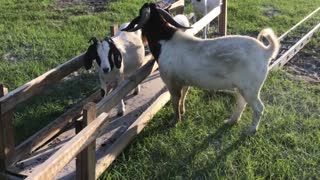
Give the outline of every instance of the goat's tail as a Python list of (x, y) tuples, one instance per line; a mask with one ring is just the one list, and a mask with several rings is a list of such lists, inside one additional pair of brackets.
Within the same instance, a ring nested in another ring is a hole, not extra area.
[(275, 58), (278, 53), (280, 48), (280, 44), (278, 39), (277, 37), (271, 28), (266, 28), (261, 31), (258, 36), (257, 39), (262, 42), (263, 37), (267, 39), (269, 43), (269, 46), (268, 44), (267, 48), (270, 52), (271, 56), (271, 58)]

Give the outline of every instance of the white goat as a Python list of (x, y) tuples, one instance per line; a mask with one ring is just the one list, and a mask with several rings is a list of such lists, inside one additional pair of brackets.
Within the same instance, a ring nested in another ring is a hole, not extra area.
[[(194, 10), (193, 23), (195, 23), (197, 21), (198, 17), (200, 18), (204, 16), (213, 9), (221, 5), (221, 0), (192, 0), (193, 10)], [(202, 37), (206, 39), (207, 38), (207, 34), (209, 30), (209, 25), (205, 26), (205, 27), (203, 31), (203, 35)]]
[(229, 120), (224, 121), (229, 124), (234, 124), (239, 120), (247, 102), (254, 111), (253, 121), (248, 131), (253, 133), (257, 131), (260, 119), (263, 113), (264, 106), (259, 97), (260, 90), (268, 73), (268, 65), (271, 58), (275, 57), (279, 49), (279, 43), (275, 35), (271, 29), (265, 29), (261, 31), (259, 38), (263, 36), (269, 41), (269, 45), (265, 46), (262, 42), (254, 38), (246, 36), (229, 36), (213, 39), (200, 39), (179, 30), (176, 28), (189, 28), (182, 26), (178, 23), (165, 11), (157, 7), (152, 3), (146, 3), (140, 10), (140, 16), (136, 17), (123, 31), (134, 31), (142, 28), (142, 34), (146, 36), (153, 56), (158, 60), (159, 68), (161, 77), (167, 86), (170, 93), (176, 117), (180, 120), (185, 111), (184, 106), (184, 101), (188, 90), (188, 86), (195, 86), (211, 90), (216, 89), (236, 89), (237, 103), (236, 109)]
[[(141, 31), (131, 32), (123, 32), (119, 31), (114, 36), (110, 38), (108, 37), (101, 41), (98, 41), (96, 38), (92, 38), (93, 44), (91, 44), (87, 51), (85, 55), (85, 67), (87, 70), (91, 68), (94, 59), (96, 60), (99, 76), (101, 87), (101, 96), (105, 96), (111, 89), (111, 85), (114, 88), (124, 80), (138, 70), (140, 66), (144, 63), (144, 46), (141, 39)], [(125, 113), (125, 105), (122, 99), (118, 106), (118, 115), (121, 116)], [(138, 94), (140, 90), (140, 85), (138, 85), (133, 94)], [(119, 28), (125, 28), (128, 24), (122, 24)]]

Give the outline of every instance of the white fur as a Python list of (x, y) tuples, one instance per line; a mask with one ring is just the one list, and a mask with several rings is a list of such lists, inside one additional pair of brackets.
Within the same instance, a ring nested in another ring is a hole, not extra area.
[(258, 35), (266, 37), (271, 44), (267, 47), (259, 40), (246, 36), (229, 36), (212, 39), (200, 39), (178, 30), (174, 35), (171, 40), (165, 41), (161, 41), (161, 52), (159, 58), (159, 67), (161, 77), (169, 89), (176, 115), (179, 120), (184, 112), (184, 100), (188, 90), (188, 86), (195, 86), (207, 89), (232, 89), (236, 88), (237, 104), (236, 110), (231, 117), (226, 123), (233, 124), (239, 120), (247, 102), (253, 108), (254, 114), (253, 120), (250, 129), (251, 133), (257, 130), (264, 107), (259, 96), (260, 91), (268, 72), (268, 65), (271, 58), (277, 55), (279, 48), (279, 42), (271, 29), (265, 29)]
[(181, 14), (179, 14), (173, 17), (173, 19), (181, 25), (185, 26), (186, 27), (190, 27), (190, 24), (188, 19), (185, 15)]
[[(192, 0), (192, 3), (194, 12), (193, 23), (195, 23), (196, 22), (198, 18), (200, 18), (204, 16), (213, 9), (221, 5), (221, 0)], [(207, 38), (207, 36), (209, 25), (207, 25), (203, 31), (203, 38)]]
[[(104, 74), (103, 68), (110, 68), (109, 60), (108, 59), (109, 45), (106, 41), (98, 42), (98, 54), (101, 60), (101, 64), (98, 68), (99, 75), (101, 87), (105, 92), (106, 96), (110, 88), (107, 83), (111, 84), (110, 83), (114, 84), (114, 88), (119, 84), (125, 79), (126, 79), (139, 69), (139, 67), (143, 65), (144, 61), (144, 47), (143, 43), (141, 39), (141, 30), (134, 32), (130, 32), (118, 31), (112, 38), (116, 46), (121, 53), (122, 57), (122, 64), (120, 70), (114, 66), (113, 71)], [(122, 99), (118, 106), (118, 115), (124, 114), (125, 110), (125, 105)], [(139, 84), (133, 93), (139, 94), (140, 89)], [(121, 29), (127, 26), (129, 24), (127, 23), (120, 26)]]

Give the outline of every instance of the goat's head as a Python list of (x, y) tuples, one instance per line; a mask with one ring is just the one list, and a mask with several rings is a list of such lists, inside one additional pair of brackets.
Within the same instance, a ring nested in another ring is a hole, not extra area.
[[(151, 26), (156, 23), (162, 23), (160, 22), (154, 22), (154, 20), (158, 19), (158, 21), (162, 20), (163, 21), (166, 23), (168, 23), (177, 28), (182, 29), (188, 29), (191, 27), (186, 27), (180, 24), (173, 19), (173, 18), (167, 11), (156, 6), (156, 4), (152, 3), (145, 3), (140, 10), (139, 15), (139, 16), (133, 19), (126, 28), (122, 29), (122, 31), (126, 31), (130, 32), (135, 31), (144, 27), (147, 25), (149, 25)], [(161, 18), (156, 18), (160, 16)]]
[(90, 69), (92, 67), (93, 61), (94, 60), (96, 60), (96, 62), (99, 67), (102, 71), (102, 72), (107, 73), (113, 70), (114, 66), (119, 69), (121, 68), (122, 58), (122, 56), (119, 50), (116, 46), (114, 42), (110, 37), (106, 37), (103, 41), (99, 41), (97, 38), (93, 37), (94, 38), (91, 38), (89, 42), (93, 42), (92, 43), (87, 50), (85, 54), (85, 58), (84, 65), (86, 70)]

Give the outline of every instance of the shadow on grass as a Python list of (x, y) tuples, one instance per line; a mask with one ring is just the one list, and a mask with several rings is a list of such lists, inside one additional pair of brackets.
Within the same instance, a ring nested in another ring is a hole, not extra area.
[[(189, 166), (196, 157), (198, 155), (202, 153), (200, 152), (205, 152), (215, 142), (221, 142), (223, 137), (230, 135), (231, 129), (232, 131), (232, 126), (223, 124), (220, 128), (217, 129), (215, 133), (208, 136), (207, 138), (203, 139), (201, 144), (194, 146), (193, 150), (189, 153), (185, 154), (183, 159), (179, 163), (178, 168), (178, 172), (172, 168), (168, 171), (165, 167), (162, 172), (156, 175), (156, 178), (164, 177), (168, 177), (168, 174), (181, 174), (185, 178), (191, 178), (187, 173), (190, 169), (188, 171)], [(205, 167), (203, 165), (201, 169), (197, 169), (192, 172), (191, 179), (202, 179), (202, 178), (206, 179), (208, 174), (212, 172), (216, 168), (222, 168), (216, 166), (224, 163), (220, 162), (225, 162), (228, 156), (229, 155), (236, 150), (243, 144), (247, 141), (245, 140), (250, 137), (248, 134), (242, 133), (239, 138), (227, 147), (222, 149), (220, 145), (216, 148), (217, 157), (210, 159), (209, 163)], [(227, 174), (219, 174), (219, 176), (223, 176)]]

